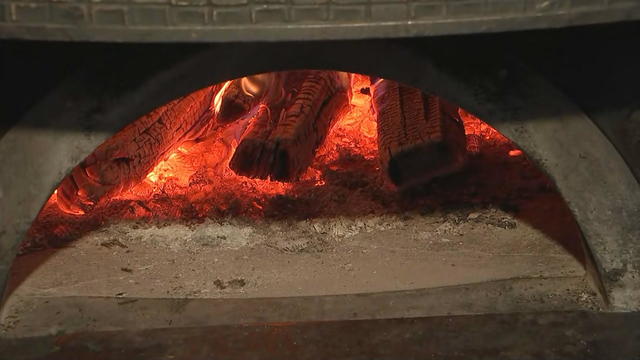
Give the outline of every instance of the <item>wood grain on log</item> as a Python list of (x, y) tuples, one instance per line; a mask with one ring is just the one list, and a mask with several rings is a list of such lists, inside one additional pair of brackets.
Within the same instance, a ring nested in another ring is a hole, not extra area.
[(82, 213), (90, 209), (102, 200), (117, 194), (141, 181), (155, 165), (171, 151), (185, 141), (194, 140), (208, 135), (215, 123), (210, 107), (214, 96), (221, 89), (219, 84), (195, 92), (166, 104), (132, 123), (102, 144), (65, 178), (58, 189), (57, 197), (60, 208), (70, 213)]
[(379, 156), (382, 167), (390, 180), (396, 185), (402, 188), (414, 186), (427, 182), (435, 177), (445, 175), (459, 170), (465, 162), (465, 135), (462, 122), (452, 116), (451, 106), (442, 102), (437, 96), (423, 94), (420, 90), (387, 80), (379, 80), (373, 87), (373, 105), (377, 115)]
[[(312, 162), (316, 149), (323, 143), (330, 128), (348, 107), (348, 76), (344, 73), (329, 71), (304, 71), (288, 78), (284, 92), (293, 96), (282, 106), (274, 105), (257, 116), (252, 127), (244, 136), (230, 162), (230, 168), (240, 175), (256, 178), (289, 181), (297, 179)], [(296, 77), (303, 81), (295, 81)]]

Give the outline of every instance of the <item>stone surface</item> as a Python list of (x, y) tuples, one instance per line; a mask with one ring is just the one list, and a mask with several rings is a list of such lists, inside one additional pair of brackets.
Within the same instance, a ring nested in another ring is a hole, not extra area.
[[(424, 54), (425, 40), (418, 42), (375, 42), (264, 44), (224, 46), (226, 57), (220, 58), (220, 47), (178, 64), (164, 55), (147, 50), (147, 57), (134, 57), (145, 62), (137, 65), (123, 53), (114, 54), (111, 63), (119, 67), (119, 72), (93, 70), (71, 81), (33, 109), (19, 127), (10, 130), (0, 141), (0, 155), (4, 164), (9, 164), (16, 171), (0, 173), (0, 272), (5, 273), (14, 256), (17, 244), (53, 188), (68, 171), (101, 142), (132, 119), (172, 99), (207, 85), (248, 73), (260, 72), (266, 66), (301, 67), (300, 53), (309, 54), (303, 61), (306, 66), (326, 66), (357, 69), (363, 73), (377, 73), (385, 68), (389, 77), (435, 92), (477, 113), (515, 141), (553, 177), (580, 224), (606, 282), (605, 286), (614, 307), (628, 311), (638, 307), (637, 260), (640, 249), (635, 246), (638, 230), (638, 184), (619, 154), (597, 128), (561, 94), (554, 92), (547, 82), (519, 67), (506, 64), (498, 52), (474, 52), (476, 64), (484, 69), (469, 74), (464, 51), (475, 48), (468, 42), (451, 42), (441, 54), (447, 57), (432, 61)], [(105, 97), (87, 94), (87, 89), (96, 89), (95, 84), (111, 78), (118, 74), (117, 80), (128, 84), (126, 90), (116, 87), (100, 87)], [(150, 66), (149, 57), (171, 70), (159, 75)], [(565, 132), (581, 135), (571, 149), (565, 146)], [(326, 59), (320, 56), (322, 50), (352, 55)], [(99, 98), (123, 105), (117, 109), (94, 103)], [(554, 114), (563, 114), (561, 125), (554, 127), (554, 117), (547, 112), (555, 108)], [(84, 128), (84, 132), (57, 132), (61, 129)], [(374, 57), (381, 53), (393, 53), (394, 56)], [(210, 68), (210, 72), (193, 71), (200, 68)], [(121, 68), (126, 58), (130, 67)], [(593, 174), (598, 174), (598, 183), (593, 182)], [(418, 67), (424, 70), (418, 73), (410, 70)], [(481, 49), (491, 45), (481, 41)], [(262, 55), (260, 65), (253, 60)], [(623, 218), (609, 214), (625, 214)], [(585, 190), (593, 196), (584, 197)], [(104, 65), (104, 60), (93, 65)]]
[[(62, 38), (66, 40), (81, 37), (108, 39), (118, 36), (145, 41), (168, 41), (176, 36), (191, 41), (218, 40), (227, 41), (239, 39), (252, 40), (322, 38), (348, 38), (433, 35), (535, 28), (561, 25), (625, 20), (640, 17), (640, 4), (633, 1), (616, 1), (590, 0), (580, 1), (558, 0), (447, 0), (435, 1), (413, 0), (230, 0), (76, 0), (54, 1), (35, 0), (15, 2), (0, 0), (0, 5), (12, 7), (8, 25), (0, 28), (0, 36), (25, 36), (31, 38)], [(213, 16), (216, 21), (203, 23), (198, 20), (179, 21), (171, 13), (168, 21), (167, 14), (171, 9), (161, 10), (158, 6), (169, 5), (196, 8)], [(192, 26), (196, 32), (175, 32), (170, 38), (148, 28), (183, 30)], [(342, 31), (337, 25), (367, 25), (357, 31)], [(229, 34), (226, 27), (252, 25)], [(98, 10), (88, 4), (121, 7)], [(322, 23), (323, 32), (307, 26), (312, 21), (316, 27)], [(253, 14), (250, 24), (246, 19), (247, 12)], [(25, 33), (22, 25), (29, 25), (29, 32)], [(310, 7), (295, 9), (300, 3)], [(110, 28), (108, 32), (100, 31), (106, 26)], [(315, 6), (316, 10), (312, 12), (310, 6)], [(252, 31), (253, 27), (264, 30)]]
[(153, 26), (163, 26), (167, 24), (167, 8), (158, 6), (147, 6), (145, 7), (141, 7), (134, 9), (130, 12), (131, 19), (132, 25)]

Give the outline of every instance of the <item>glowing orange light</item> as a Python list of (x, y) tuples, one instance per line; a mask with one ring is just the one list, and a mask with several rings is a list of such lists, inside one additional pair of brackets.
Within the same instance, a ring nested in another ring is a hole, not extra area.
[(251, 204), (257, 208), (262, 210), (263, 208), (263, 206), (262, 206), (256, 202), (255, 201)]
[[(126, 199), (145, 200), (159, 194), (205, 202), (206, 198), (215, 198), (215, 192), (233, 192), (240, 198), (253, 199), (287, 193), (294, 184), (274, 181), (248, 178), (237, 175), (228, 168), (228, 163), (240, 140), (241, 135), (250, 124), (250, 118), (227, 125), (218, 130), (218, 134), (204, 141), (187, 145), (183, 144), (156, 165), (147, 175), (145, 181), (122, 194), (117, 198)], [(352, 75), (351, 109), (338, 120), (317, 152), (316, 159), (302, 177), (301, 181), (307, 181), (316, 186), (326, 185), (323, 168), (337, 168), (327, 165), (339, 158), (341, 153), (348, 152), (355, 156), (361, 156), (367, 159), (375, 159), (377, 155), (377, 124), (371, 109), (371, 98), (369, 94), (360, 90), (369, 87), (368, 76)], [(214, 106), (219, 107), (222, 95), (229, 84), (227, 81), (214, 100)], [(252, 200), (248, 204), (262, 211), (263, 207), (259, 201)], [(208, 206), (227, 207), (222, 204), (210, 204)]]
[[(210, 216), (211, 212), (224, 213), (238, 207), (257, 215), (267, 208), (268, 202), (277, 195), (289, 195), (302, 185), (315, 188), (332, 185), (331, 174), (344, 171), (354, 164), (368, 163), (368, 171), (379, 171), (378, 165), (377, 122), (371, 106), (370, 81), (368, 76), (351, 74), (350, 109), (338, 119), (317, 151), (313, 162), (301, 177), (299, 183), (289, 183), (249, 178), (237, 175), (227, 166), (243, 134), (253, 125), (251, 116), (221, 126), (207, 139), (182, 143), (170, 152), (149, 171), (144, 180), (110, 200), (136, 204), (127, 213), (120, 213), (119, 217), (132, 218), (145, 216), (184, 217)], [(463, 122), (470, 144), (477, 147), (474, 154), (480, 151), (480, 144), (489, 141), (504, 147), (505, 153), (513, 157), (522, 155), (522, 151), (514, 148), (511, 142), (494, 129), (471, 114), (461, 109), (459, 115)], [(213, 101), (214, 111), (219, 109), (224, 93), (231, 82), (226, 82)], [(83, 215), (83, 210), (74, 208), (56, 208), (70, 214)], [(246, 91), (258, 91), (253, 82), (246, 82)], [(46, 204), (57, 203), (57, 189)], [(268, 104), (261, 104), (261, 111), (268, 111)]]

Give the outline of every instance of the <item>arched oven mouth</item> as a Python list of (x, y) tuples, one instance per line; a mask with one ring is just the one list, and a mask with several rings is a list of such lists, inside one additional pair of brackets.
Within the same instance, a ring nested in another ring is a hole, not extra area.
[[(33, 141), (25, 156), (6, 159), (18, 162), (46, 149), (50, 164), (16, 171), (29, 181), (29, 200), (20, 218), (32, 217), (16, 234), (24, 234), (9, 279), (3, 311), (5, 330), (14, 336), (48, 333), (52, 322), (64, 332), (117, 329), (146, 329), (270, 322), (347, 320), (546, 311), (598, 311), (620, 302), (618, 281), (632, 281), (623, 274), (615, 282), (603, 275), (613, 270), (611, 254), (601, 251), (621, 233), (633, 233), (633, 225), (625, 225), (603, 238), (600, 217), (581, 210), (594, 204), (582, 199), (571, 174), (596, 171), (604, 177), (613, 176), (586, 159), (595, 152), (622, 168), (625, 164), (585, 115), (542, 78), (516, 62), (498, 66), (482, 63), (483, 72), (470, 70), (455, 52), (434, 56), (412, 43), (374, 41), (366, 43), (231, 44), (195, 53), (158, 71), (135, 68), (130, 84), (95, 90), (97, 94), (83, 94), (83, 88), (107, 75), (93, 69), (69, 79), (0, 141), (0, 152), (19, 145), (26, 135)], [(628, 192), (634, 185), (626, 178), (624, 187), (581, 184), (594, 193)], [(567, 149), (558, 130), (586, 135)], [(327, 58), (328, 51), (344, 53), (343, 57)], [(373, 57), (385, 51), (395, 56), (387, 58)], [(81, 308), (81, 320), (71, 321)]]
[[(392, 80), (329, 70), (301, 70), (253, 75), (209, 86), (172, 101), (136, 120), (105, 141), (67, 175), (52, 194), (31, 227), (14, 267), (29, 283), (14, 279), (13, 287), (48, 289), (52, 279), (38, 278), (28, 270), (38, 261), (37, 275), (61, 273), (66, 258), (87, 258), (68, 275), (60, 295), (212, 298), (227, 297), (318, 296), (422, 289), (520, 278), (582, 276), (587, 259), (579, 230), (552, 181), (527, 158), (523, 151), (491, 126), (446, 100)], [(116, 257), (118, 264), (105, 279), (111, 285), (96, 287), (85, 278), (101, 278), (88, 265), (102, 256)], [(31, 255), (35, 250), (64, 247), (63, 255), (52, 249), (41, 255)], [(506, 259), (520, 258), (518, 267)], [(168, 279), (159, 287), (157, 279)], [(596, 295), (585, 287), (584, 294)]]

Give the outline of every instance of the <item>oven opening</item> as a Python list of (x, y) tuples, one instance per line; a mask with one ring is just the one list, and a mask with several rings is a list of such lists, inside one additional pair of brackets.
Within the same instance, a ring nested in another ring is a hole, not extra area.
[[(42, 304), (70, 298), (114, 298), (119, 309), (143, 299), (249, 299), (314, 297), (365, 294), (418, 293), (480, 284), (484, 287), (466, 300), (483, 302), (477, 295), (493, 291), (509, 299), (507, 287), (539, 287), (540, 302), (565, 307), (561, 294), (571, 292), (587, 306), (597, 307), (600, 301), (585, 273), (587, 259), (579, 228), (553, 182), (516, 145), (485, 122), (447, 100), (385, 78), (335, 71), (303, 70), (252, 75), (207, 87), (165, 104), (137, 120), (103, 143), (60, 183), (33, 224), (11, 271), (6, 314), (17, 313), (31, 333), (45, 321), (60, 321)], [(463, 313), (481, 311), (461, 303), (454, 309), (432, 307), (424, 312)], [(523, 296), (513, 295), (511, 308), (516, 309)], [(36, 302), (45, 310), (28, 313)], [(370, 313), (364, 317), (386, 316)]]

